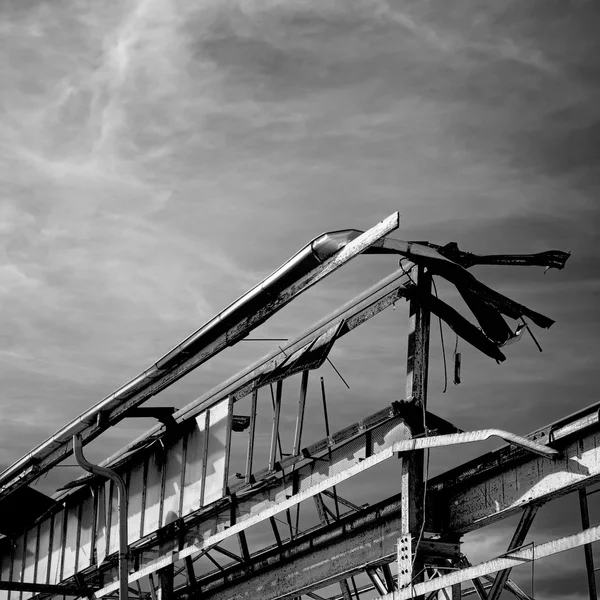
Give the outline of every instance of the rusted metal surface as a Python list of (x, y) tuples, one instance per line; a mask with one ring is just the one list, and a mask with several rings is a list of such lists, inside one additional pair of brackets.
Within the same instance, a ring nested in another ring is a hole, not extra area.
[[(584, 546), (588, 591), (590, 600), (597, 600), (597, 592), (595, 574), (593, 551), (591, 544), (585, 544)], [(578, 490), (582, 528), (585, 530), (590, 527), (589, 514), (587, 496), (587, 490), (584, 488)]]
[[(340, 521), (305, 535), (254, 560), (251, 564), (251, 575), (245, 565), (233, 566), (221, 574), (206, 578), (206, 582), (199, 581), (201, 598), (268, 600), (293, 597), (346, 579), (372, 565), (377, 566), (382, 561), (390, 561), (395, 558), (397, 538), (400, 530), (400, 502), (396, 499), (365, 510), (362, 514), (348, 515)], [(186, 589), (177, 594), (177, 599), (188, 600), (193, 596)]]
[[(333, 449), (331, 460), (326, 456), (321, 456), (319, 461), (307, 457), (303, 463), (295, 467), (295, 482), (285, 477), (283, 473), (276, 474), (269, 487), (261, 486), (253, 493), (246, 496), (239, 495), (236, 505), (236, 516), (235, 523), (231, 522), (229, 505), (218, 508), (196, 524), (185, 527), (190, 544), (186, 547), (167, 556), (155, 560), (145, 561), (142, 556), (141, 568), (129, 576), (129, 581), (133, 582), (167, 565), (204, 550), (251, 527), (293, 507), (395, 455), (390, 449), (395, 445), (394, 439), (402, 438), (407, 435), (407, 431), (400, 417), (379, 426), (380, 431), (386, 431), (385, 436), (377, 435), (382, 440), (378, 444), (385, 449), (365, 458), (368, 452), (365, 445), (368, 439), (364, 433), (350, 444)], [(115, 584), (111, 584), (96, 593), (97, 597), (108, 594), (115, 590)]]
[[(140, 579), (159, 573), (159, 597), (171, 599), (176, 576), (188, 584), (176, 594), (218, 598), (295, 598), (337, 581), (346, 600), (368, 589), (391, 593), (395, 587), (388, 562), (397, 556), (402, 567), (398, 582), (411, 588), (411, 595), (422, 597), (421, 567), (426, 564), (433, 577), (459, 565), (458, 546), (449, 552), (441, 540), (422, 540), (424, 530), (455, 535), (525, 508), (530, 515), (538, 503), (597, 480), (600, 458), (585, 444), (598, 428), (598, 412), (587, 412), (525, 438), (495, 429), (465, 433), (426, 412), (430, 311), (444, 319), (456, 333), (499, 362), (505, 358), (499, 347), (517, 339), (502, 317), (528, 318), (541, 327), (549, 327), (553, 321), (485, 286), (464, 269), (473, 264), (535, 264), (562, 269), (568, 255), (555, 252), (538, 255), (480, 257), (459, 251), (455, 245), (440, 246), (385, 238), (398, 224), (397, 213), (367, 232), (347, 230), (322, 236), (135, 379), (85, 413), (0, 476), (0, 497), (37, 477), (70, 452), (69, 436), (79, 433), (84, 443), (128, 414), (133, 417), (137, 406), (222, 350), (238, 341), (303, 291), (361, 252), (400, 254), (403, 268), (322, 320), (289, 343), (173, 415), (153, 412), (163, 421), (103, 464), (118, 469), (127, 485), (128, 511), (117, 519), (116, 486), (88, 477), (70, 485), (91, 487), (59, 496), (60, 504), (18, 538), (11, 552), (0, 551), (0, 572), (14, 584), (76, 584), (82, 589), (88, 581), (103, 581), (95, 597), (113, 594), (118, 587), (115, 570), (119, 523), (128, 525), (134, 568), (124, 583), (135, 582), (141, 594)], [(410, 299), (410, 323), (405, 404), (396, 403), (387, 417), (330, 437), (304, 449), (301, 444), (309, 370), (322, 365), (335, 341), (403, 297)], [(336, 496), (336, 485), (397, 456), (402, 458), (400, 509), (384, 543), (378, 536), (387, 521), (386, 504), (373, 513)], [(442, 502), (446, 510), (425, 510), (424, 450), (484, 440), (498, 435), (512, 444), (510, 448), (480, 459), (473, 471), (457, 469), (434, 480), (431, 502)], [(253, 462), (258, 388), (278, 383), (268, 464), (257, 473)], [(291, 457), (283, 457), (279, 432), (283, 380), (300, 370), (303, 374)], [(482, 330), (431, 294), (431, 275), (442, 276), (456, 286)], [(228, 479), (232, 432), (249, 428), (245, 475)], [(276, 544), (272, 550), (251, 548), (246, 530), (263, 523), (272, 525)], [(307, 534), (299, 531), (300, 504), (315, 500), (321, 524)], [(252, 392), (251, 416), (235, 419), (232, 404)], [(196, 579), (193, 563), (204, 555), (220, 570)], [(441, 576), (445, 596), (460, 597), (460, 583)], [(24, 589), (0, 596), (0, 600), (28, 600), (34, 592)], [(291, 532), (281, 537), (274, 517), (284, 512)], [(367, 569), (372, 584), (359, 590), (353, 576)], [(219, 552), (236, 563), (219, 566), (208, 552)], [(442, 553), (432, 564), (422, 562), (425, 545), (431, 553)], [(509, 571), (499, 574), (492, 596), (504, 585)], [(235, 541), (240, 545), (238, 554), (218, 544)], [(340, 520), (339, 503), (356, 511)], [(335, 498), (335, 514), (323, 501), (323, 494)], [(515, 490), (501, 478), (510, 474), (515, 480)], [(497, 498), (495, 485), (502, 485), (502, 498)], [(291, 508), (296, 507), (296, 527), (292, 522)], [(475, 577), (478, 593), (487, 593)], [(579, 443), (577, 456), (570, 451)]]
[[(508, 548), (508, 553), (522, 546), (528, 533), (538, 509), (537, 505), (528, 505), (525, 509), (517, 527), (514, 533)], [(510, 575), (511, 569), (505, 569), (498, 572), (488, 595), (488, 600), (499, 600), (501, 594)]]
[(479, 564), (474, 566), (451, 572), (429, 581), (408, 586), (408, 587), (380, 597), (378, 600), (408, 600), (419, 595), (437, 591), (449, 586), (454, 585), (493, 573), (525, 564), (529, 564), (534, 560), (539, 560), (566, 551), (599, 541), (600, 537), (600, 526), (584, 530), (584, 531), (539, 545), (527, 547), (513, 551), (502, 556)]
[[(258, 523), (268, 519), (358, 474), (402, 453), (433, 447), (486, 439), (491, 435), (502, 435), (509, 437), (505, 432), (487, 430), (462, 434), (454, 434), (392, 442), (393, 437), (385, 436), (390, 446), (373, 453), (364, 446), (362, 450), (353, 449), (350, 456), (345, 452), (343, 444), (338, 448), (324, 444), (315, 445), (321, 451), (311, 454), (326, 459), (315, 461), (309, 453), (303, 454), (301, 458), (289, 459), (284, 469), (294, 465), (297, 473), (297, 493), (292, 492), (292, 482), (278, 475), (266, 488), (262, 485), (257, 488), (258, 498), (251, 494), (239, 496), (236, 508), (236, 523), (231, 524), (229, 507), (225, 505), (216, 512), (209, 512), (194, 525), (190, 523), (186, 526), (188, 540), (201, 539), (201, 542), (192, 542), (186, 547), (163, 558), (149, 561), (140, 554), (141, 568), (129, 577), (130, 583), (170, 564), (201, 551)], [(377, 427), (399, 428), (397, 435), (407, 435), (401, 417), (396, 417)], [(349, 436), (354, 431), (361, 434), (366, 444), (367, 438), (365, 428), (349, 428)], [(111, 584), (96, 595), (106, 594), (117, 588), (119, 584)], [(338, 472), (334, 466), (340, 458), (348, 468)], [(530, 445), (542, 452), (553, 452), (540, 445), (527, 440)], [(57, 560), (62, 561), (59, 550), (61, 546), (60, 537), (56, 534)], [(112, 536), (113, 527), (107, 524), (104, 539), (109, 532)], [(62, 520), (55, 520), (61, 530)], [(111, 541), (109, 552), (116, 547)], [(62, 580), (62, 575), (58, 575), (55, 583)], [(153, 495), (147, 491), (147, 502)], [(220, 524), (231, 525), (223, 530)], [(330, 450), (332, 455), (331, 461), (327, 458)], [(64, 523), (61, 531), (68, 531)], [(538, 459), (553, 463), (550, 459)], [(98, 536), (100, 543), (103, 536)], [(148, 469), (149, 474), (155, 471)], [(148, 512), (149, 506), (143, 512)]]
[(333, 272), (398, 227), (400, 215), (396, 212), (373, 228), (349, 242), (342, 240), (318, 250), (314, 248), (315, 240), (283, 266), (230, 306), (140, 375), (94, 406), (3, 472), (0, 476), (0, 498), (22, 485), (27, 484), (72, 453), (72, 435), (80, 434), (83, 445), (93, 439), (121, 418), (126, 411), (139, 405), (203, 363), (225, 348), (238, 341), (301, 293)]
[[(396, 560), (396, 546), (400, 534), (402, 505), (400, 497), (396, 496), (355, 513), (347, 514), (339, 520), (313, 529), (279, 547), (257, 552), (246, 563), (229, 565), (221, 572), (214, 572), (201, 577), (197, 582), (197, 590), (202, 598), (259, 598), (264, 599), (308, 595), (308, 591), (347, 579), (363, 570), (371, 570), (371, 576), (385, 593), (389, 584), (393, 587), (393, 582), (379, 576), (375, 569)], [(419, 554), (425, 557), (435, 556), (452, 557), (458, 555), (459, 545), (455, 543), (445, 543), (434, 540), (423, 540), (419, 547)], [(191, 600), (195, 593), (187, 586), (176, 591), (176, 597), (181, 600)]]
[(49, 594), (64, 596), (70, 596), (81, 597), (91, 595), (96, 588), (92, 587), (84, 587), (62, 586), (37, 583), (27, 583), (0, 581), (0, 590), (7, 591), (11, 591), (20, 593)]
[(436, 477), (432, 482), (429, 498), (429, 507), (438, 506), (434, 513), (431, 507), (428, 512), (430, 519), (429, 527), (436, 531), (445, 531), (462, 534), (515, 514), (531, 503), (546, 502), (558, 496), (600, 482), (600, 431), (587, 428), (573, 436), (570, 442), (564, 440), (560, 445), (560, 453), (551, 460), (506, 448), (486, 456), (491, 463), (481, 460), (481, 469), (474, 469), (472, 460), (465, 466)]
[[(392, 305), (404, 296), (406, 283), (409, 279), (402, 270), (398, 270), (312, 326), (280, 349), (270, 354), (178, 411), (173, 415), (176, 421), (181, 424), (228, 397), (232, 397), (235, 402), (253, 392), (262, 382), (270, 381), (269, 377), (281, 365), (300, 350), (310, 348), (317, 338), (331, 336), (342, 337)], [(148, 432), (103, 462), (102, 466), (114, 468), (121, 464), (125, 458), (131, 460), (132, 451), (144, 451), (150, 444), (164, 436), (168, 432), (164, 426), (157, 425)], [(89, 477), (82, 477), (64, 487), (76, 487), (90, 481)]]
[[(416, 451), (402, 457), (401, 490), (404, 499), (403, 508), (402, 536), (398, 541), (398, 563), (399, 567), (398, 582), (417, 580), (422, 580), (422, 565), (417, 556), (413, 555), (413, 538), (415, 553), (423, 531), (425, 516), (425, 508), (424, 503), (426, 491), (425, 455), (424, 451)], [(409, 326), (407, 352), (406, 385), (406, 401), (416, 408), (412, 418), (406, 421), (413, 437), (426, 433), (426, 414), (429, 358), (430, 309), (414, 295), (409, 302)], [(418, 266), (412, 270), (410, 275), (420, 296), (430, 296), (432, 284), (431, 275), (424, 266)]]

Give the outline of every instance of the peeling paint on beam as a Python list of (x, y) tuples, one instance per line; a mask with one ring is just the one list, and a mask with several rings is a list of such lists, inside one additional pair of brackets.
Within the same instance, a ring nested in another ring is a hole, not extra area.
[[(354, 515), (340, 523), (332, 524), (327, 531), (295, 544), (293, 548), (285, 547), (275, 553), (271, 558), (253, 562), (251, 567), (253, 574), (249, 579), (243, 568), (235, 569), (238, 574), (200, 588), (202, 599), (236, 600), (261, 598), (261, 600), (271, 600), (301, 595), (347, 578), (383, 561), (390, 562), (396, 556), (396, 546), (401, 524), (400, 510), (401, 502), (397, 500), (382, 508), (369, 508), (366, 514)], [(177, 595), (181, 600), (192, 600), (194, 592)]]
[[(186, 557), (211, 547), (234, 535), (268, 519), (349, 479), (401, 453), (435, 447), (440, 447), (486, 440), (492, 436), (498, 436), (515, 442), (526, 443), (531, 451), (544, 452), (551, 456), (555, 451), (540, 444), (534, 443), (504, 431), (491, 429), (481, 431), (396, 441), (388, 448), (362, 459), (343, 471), (322, 479), (316, 484), (309, 487), (294, 495), (280, 495), (266, 502), (261, 510), (240, 515), (237, 521), (225, 530), (206, 536), (202, 540), (168, 556), (155, 560), (131, 575), (128, 581), (132, 582)], [(119, 583), (112, 583), (95, 594), (97, 598), (110, 594), (117, 589)]]
[[(106, 399), (74, 420), (54, 435), (0, 474), (0, 497), (9, 494), (16, 488), (29, 483), (72, 454), (72, 435), (79, 434), (84, 445), (118, 422), (123, 416), (125, 412), (140, 405), (184, 376), (225, 348), (238, 341), (302, 293), (351, 260), (399, 227), (399, 213), (395, 212), (384, 220), (345, 245), (339, 252), (327, 259), (307, 274), (274, 296), (270, 303), (251, 313), (212, 342), (191, 356), (188, 360), (158, 376), (154, 382), (128, 398), (119, 401), (117, 405), (110, 405)], [(35, 468), (29, 473), (29, 468), (33, 464)], [(101, 413), (102, 419), (96, 420)]]
[[(498, 464), (493, 471), (483, 474), (477, 473), (471, 477), (466, 476), (457, 482), (443, 474), (437, 477), (429, 492), (428, 505), (429, 525), (430, 530), (463, 534), (515, 514), (531, 503), (543, 503), (575, 490), (592, 485), (600, 480), (600, 431), (580, 432), (579, 437), (560, 445), (561, 454), (551, 461), (540, 457), (521, 458), (517, 463), (510, 461), (503, 466)], [(439, 509), (445, 506), (445, 512)]]
[[(300, 348), (307, 345), (329, 329), (344, 321), (337, 337), (342, 337), (403, 298), (406, 292), (405, 284), (410, 281), (402, 269), (399, 269), (315, 324), (310, 328), (283, 347), (283, 351), (272, 353), (211, 391), (176, 412), (173, 416), (178, 423), (192, 418), (203, 410), (212, 406), (227, 396), (232, 396), (236, 402), (255, 390), (260, 379)], [(114, 468), (129, 460), (133, 451), (143, 449), (151, 441), (162, 436), (167, 431), (163, 425), (157, 425), (104, 461), (101, 466)], [(92, 478), (83, 476), (68, 486), (83, 485)]]
[(600, 540), (600, 525), (573, 535), (535, 546), (529, 546), (506, 554), (500, 557), (479, 564), (474, 566), (458, 570), (441, 576), (435, 579), (399, 590), (381, 597), (376, 600), (407, 600), (454, 585), (503, 570), (509, 569), (557, 554), (566, 551), (580, 547)]

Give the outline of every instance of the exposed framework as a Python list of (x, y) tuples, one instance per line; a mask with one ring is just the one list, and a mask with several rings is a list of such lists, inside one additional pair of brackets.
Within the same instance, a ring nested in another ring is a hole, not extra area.
[[(510, 578), (511, 567), (581, 545), (585, 548), (590, 598), (596, 598), (592, 544), (600, 538), (599, 527), (590, 527), (586, 491), (600, 480), (600, 403), (522, 438), (499, 430), (464, 432), (426, 410), (430, 312), (440, 316), (463, 338), (497, 361), (505, 358), (500, 348), (520, 335), (523, 329), (512, 332), (500, 315), (530, 319), (543, 328), (553, 322), (482, 285), (464, 269), (476, 264), (518, 264), (562, 268), (569, 255), (557, 251), (533, 255), (478, 256), (460, 251), (455, 244), (406, 243), (384, 237), (399, 224), (397, 213), (364, 234), (348, 230), (336, 236), (319, 263), (292, 281), (284, 279), (262, 305), (248, 304), (228, 334), (227, 323), (220, 325), (225, 344), (234, 342), (302, 291), (360, 252), (399, 253), (402, 268), (272, 353), (179, 412), (150, 409), (162, 423), (105, 462), (103, 468), (116, 470), (127, 485), (128, 596), (140, 598), (258, 598), (262, 600), (305, 597), (348, 600), (380, 596), (387, 600), (438, 595), (455, 598), (475, 594), (484, 599), (497, 600), (504, 589), (518, 598), (529, 598)], [(0, 540), (0, 598), (9, 600), (62, 595), (107, 597), (119, 590), (117, 570), (118, 522), (115, 486), (95, 475), (74, 480), (45, 514), (28, 523), (24, 534)], [(322, 365), (336, 340), (404, 297), (410, 302), (406, 398), (339, 432), (330, 434), (324, 383), (321, 387), (327, 438), (305, 448), (302, 439), (309, 372)], [(535, 548), (522, 547), (538, 506), (571, 492), (579, 494), (583, 531)], [(460, 535), (520, 512), (522, 517), (505, 556), (473, 566), (460, 550)], [(12, 494), (70, 452), (73, 427), (69, 426), (0, 476), (4, 496)], [(424, 451), (481, 441), (495, 434), (510, 444), (432, 479), (425, 497)], [(358, 506), (338, 492), (339, 484), (357, 479), (401, 456), (398, 480), (400, 493), (373, 505)], [(157, 363), (164, 371), (150, 392), (155, 393), (217, 352), (221, 342), (209, 343), (208, 352), (199, 347), (182, 354), (181, 345)], [(283, 455), (280, 425), (285, 380), (301, 372), (295, 429), (289, 455)], [(432, 275), (442, 276), (455, 284), (479, 323), (481, 330), (431, 294)], [(84, 429), (74, 433), (90, 440), (149, 396), (147, 391), (98, 413), (94, 423), (83, 418)], [(272, 424), (266, 468), (256, 471), (258, 397), (271, 393)], [(230, 473), (232, 447), (238, 447), (245, 436), (244, 473)], [(244, 397), (250, 400), (249, 416), (235, 415), (234, 408)]]

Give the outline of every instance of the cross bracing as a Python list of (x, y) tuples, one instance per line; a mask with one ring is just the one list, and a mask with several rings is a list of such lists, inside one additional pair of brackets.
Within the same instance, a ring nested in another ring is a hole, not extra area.
[[(598, 404), (524, 437), (495, 429), (467, 432), (426, 411), (429, 319), (432, 312), (485, 355), (503, 361), (502, 345), (518, 339), (524, 328), (513, 332), (501, 317), (527, 318), (546, 328), (552, 321), (484, 286), (465, 270), (474, 264), (535, 265), (562, 268), (569, 255), (555, 251), (533, 255), (478, 256), (460, 251), (455, 245), (403, 242), (386, 237), (399, 224), (396, 214), (363, 234), (352, 230), (324, 235), (326, 251), (309, 250), (319, 259), (300, 272), (277, 271), (276, 285), (266, 296), (270, 278), (223, 312), (214, 341), (202, 329), (156, 363), (157, 369), (135, 394), (115, 393), (108, 404), (69, 426), (0, 475), (3, 495), (9, 497), (69, 453), (76, 442), (84, 444), (121, 419), (133, 416), (139, 404), (244, 335), (296, 296), (359, 253), (393, 253), (401, 256), (400, 269), (252, 366), (183, 409), (144, 409), (162, 422), (102, 465), (119, 473), (126, 484), (126, 520), (118, 519), (116, 487), (96, 473), (71, 482), (46, 512), (27, 523), (24, 532), (1, 540), (0, 597), (23, 600), (35, 595), (112, 596), (194, 598), (353, 598), (456, 597), (473, 595), (497, 600), (503, 589), (520, 598), (528, 597), (510, 577), (511, 567), (573, 547), (585, 546), (590, 595), (595, 590), (592, 544), (599, 534), (587, 516), (587, 491), (599, 478)], [(323, 364), (335, 342), (402, 298), (411, 302), (406, 399), (381, 401), (382, 410), (341, 431), (332, 433), (309, 447), (302, 444), (307, 385), (311, 372)], [(584, 531), (538, 548), (537, 555), (517, 546), (524, 539), (538, 507), (570, 492), (579, 493)], [(461, 553), (461, 535), (521, 512), (524, 516), (506, 555), (478, 565)], [(510, 444), (430, 480), (424, 495), (423, 452), (483, 441), (493, 435)], [(354, 482), (382, 465), (397, 466), (398, 493), (375, 503), (358, 504), (341, 492), (346, 482)], [(257, 394), (272, 394), (272, 426), (266, 464), (256, 464)], [(430, 293), (432, 276), (442, 277), (456, 285), (479, 324), (479, 328)], [(297, 414), (290, 456), (282, 453), (280, 423), (282, 403), (289, 402), (291, 376), (301, 372), (300, 390), (294, 390)], [(230, 469), (232, 440), (241, 435), (248, 441), (242, 474)], [(124, 520), (126, 526), (126, 577), (117, 575), (117, 551)], [(237, 402), (249, 396), (251, 407), (249, 416), (235, 414)]]

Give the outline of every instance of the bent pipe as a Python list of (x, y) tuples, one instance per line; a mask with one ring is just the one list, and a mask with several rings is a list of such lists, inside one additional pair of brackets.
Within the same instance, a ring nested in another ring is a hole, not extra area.
[(81, 437), (78, 433), (73, 436), (73, 448), (75, 457), (78, 464), (85, 470), (95, 475), (110, 479), (115, 483), (117, 490), (117, 495), (119, 522), (119, 553), (118, 560), (119, 582), (119, 596), (120, 600), (128, 600), (128, 518), (126, 485), (122, 478), (113, 470), (90, 463), (83, 455)]
[[(19, 478), (28, 478), (30, 471), (37, 472), (37, 463), (45, 457), (44, 453), (49, 454), (70, 440), (74, 429), (81, 423), (90, 425), (99, 419), (102, 413), (127, 400), (152, 385), (155, 380), (172, 371), (194, 354), (228, 331), (235, 324), (241, 323), (247, 314), (254, 312), (266, 305), (271, 297), (297, 282), (319, 265), (337, 254), (349, 243), (363, 233), (355, 230), (340, 230), (322, 234), (315, 238), (266, 278), (240, 297), (139, 375), (96, 404), (5, 470), (0, 475), (0, 495), (10, 491), (10, 483)], [(227, 345), (232, 345), (238, 341), (237, 337), (227, 341)], [(398, 213), (394, 213), (396, 220), (395, 230), (397, 226)]]
[(560, 451), (526, 438), (501, 429), (490, 428), (490, 429), (451, 434), (445, 434), (437, 436), (419, 437), (394, 442), (391, 449), (392, 452), (405, 453), (420, 450), (484, 441), (492, 437), (498, 437), (507, 442), (525, 450), (546, 458), (554, 459), (560, 457)]

